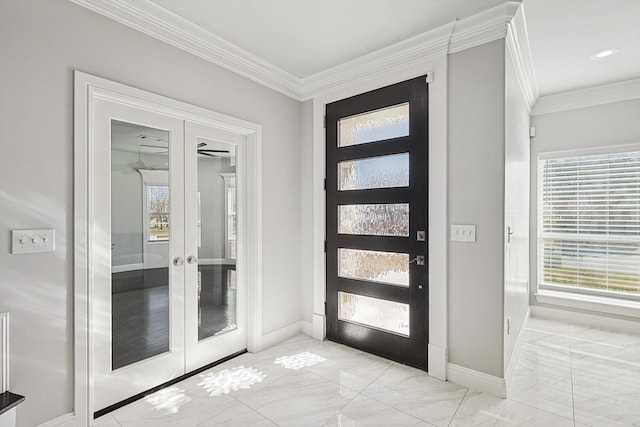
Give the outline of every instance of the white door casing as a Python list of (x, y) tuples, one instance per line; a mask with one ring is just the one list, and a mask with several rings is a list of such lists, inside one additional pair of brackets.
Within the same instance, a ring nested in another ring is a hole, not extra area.
[[(96, 228), (96, 222), (101, 220), (94, 204), (101, 197), (95, 190), (96, 181), (106, 180), (104, 166), (102, 172), (96, 164), (96, 151), (100, 151), (94, 122), (99, 102), (106, 101), (127, 107), (162, 115), (180, 121), (187, 121), (236, 135), (245, 139), (245, 207), (246, 217), (245, 238), (250, 244), (244, 244), (247, 298), (246, 347), (249, 351), (258, 351), (262, 345), (262, 315), (261, 296), (262, 263), (261, 144), (261, 127), (255, 124), (84, 73), (75, 71), (74, 112), (74, 370), (74, 406), (75, 420), (78, 427), (91, 425), (95, 409), (94, 392), (96, 377), (96, 335), (101, 333), (94, 321), (94, 311), (99, 310), (104, 314), (105, 307), (95, 307), (93, 302), (97, 289), (97, 280), (111, 266), (98, 242), (101, 237), (110, 242), (109, 230)], [(181, 253), (185, 257), (184, 246)]]

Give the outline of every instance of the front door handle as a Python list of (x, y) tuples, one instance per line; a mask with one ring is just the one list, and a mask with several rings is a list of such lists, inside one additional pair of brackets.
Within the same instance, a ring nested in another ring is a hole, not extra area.
[(413, 260), (409, 261), (409, 264), (416, 262), (416, 265), (423, 266), (425, 265), (425, 256), (421, 255), (417, 255)]
[(197, 264), (198, 262), (198, 260), (196, 256), (191, 255), (187, 257), (187, 263), (190, 264)]
[(183, 258), (179, 257), (175, 257), (173, 261), (174, 266), (179, 267), (184, 265), (184, 261)]

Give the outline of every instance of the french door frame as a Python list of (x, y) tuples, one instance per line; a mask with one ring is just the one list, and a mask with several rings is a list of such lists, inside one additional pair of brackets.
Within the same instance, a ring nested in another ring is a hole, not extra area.
[(324, 248), (326, 232), (326, 206), (324, 186), (326, 161), (325, 154), (325, 136), (324, 119), (327, 104), (427, 74), (429, 79), (429, 151), (428, 227), (430, 235), (428, 250), (429, 316), (428, 371), (429, 375), (442, 380), (447, 380), (448, 324), (448, 240), (447, 179), (447, 129), (448, 125), (447, 108), (447, 49), (400, 68), (339, 84), (332, 90), (313, 98), (313, 122), (311, 172), (313, 191), (308, 202), (314, 209), (308, 213), (312, 216), (312, 228), (303, 231), (303, 239), (313, 242), (311, 268), (308, 276), (303, 276), (302, 281), (313, 281), (313, 301), (312, 330), (314, 339), (326, 339), (325, 303), (326, 299), (326, 262)]
[(246, 153), (246, 241), (252, 243), (246, 247), (247, 319), (247, 348), (251, 353), (261, 348), (262, 332), (262, 216), (261, 193), (262, 170), (261, 157), (261, 126), (256, 124), (84, 73), (76, 70), (74, 76), (74, 372), (74, 404), (75, 422), (78, 427), (91, 426), (94, 412), (93, 397), (93, 330), (91, 322), (94, 281), (92, 266), (95, 254), (93, 228), (94, 213), (92, 209), (94, 195), (91, 189), (96, 178), (92, 159), (94, 143), (93, 114), (97, 100), (104, 100), (153, 112), (232, 133), (244, 137), (244, 149)]

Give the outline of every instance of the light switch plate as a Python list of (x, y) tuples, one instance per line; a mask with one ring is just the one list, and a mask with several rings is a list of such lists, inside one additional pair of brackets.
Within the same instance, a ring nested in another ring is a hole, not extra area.
[(476, 225), (451, 225), (451, 241), (466, 242), (476, 242)]
[(55, 229), (30, 229), (28, 230), (12, 230), (12, 254), (34, 253), (41, 252), (50, 252), (55, 250)]

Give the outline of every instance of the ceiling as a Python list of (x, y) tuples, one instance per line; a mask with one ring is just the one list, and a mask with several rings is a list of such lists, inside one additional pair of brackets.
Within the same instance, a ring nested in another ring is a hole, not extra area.
[[(545, 95), (632, 79), (640, 77), (640, 0), (524, 0), (524, 7), (531, 51), (538, 88), (541, 95)], [(595, 61), (589, 58), (594, 54), (607, 48), (616, 48), (620, 50), (617, 55)]]
[(304, 78), (427, 31), (503, 3), (505, 0), (239, 0), (151, 0), (156, 4), (196, 24), (206, 30), (261, 58), (299, 78)]
[[(413, 54), (412, 60), (429, 56), (424, 43), (449, 43), (453, 52), (465, 49), (465, 37), (473, 37), (478, 45), (488, 33), (487, 19), (498, 14), (483, 13), (484, 19), (463, 19), (495, 7), (494, 11), (517, 7), (522, 1), (527, 38), (520, 34), (518, 43), (524, 43), (525, 68), (533, 100), (538, 95), (547, 95), (634, 79), (640, 77), (640, 0), (454, 0), (72, 0), (158, 38), (298, 99), (309, 99), (323, 87), (331, 87), (333, 75), (348, 76), (353, 69), (366, 79), (371, 71), (378, 71), (390, 65), (386, 60), (405, 61), (407, 54)], [(595, 61), (589, 58), (607, 47), (619, 49), (618, 55)]]

